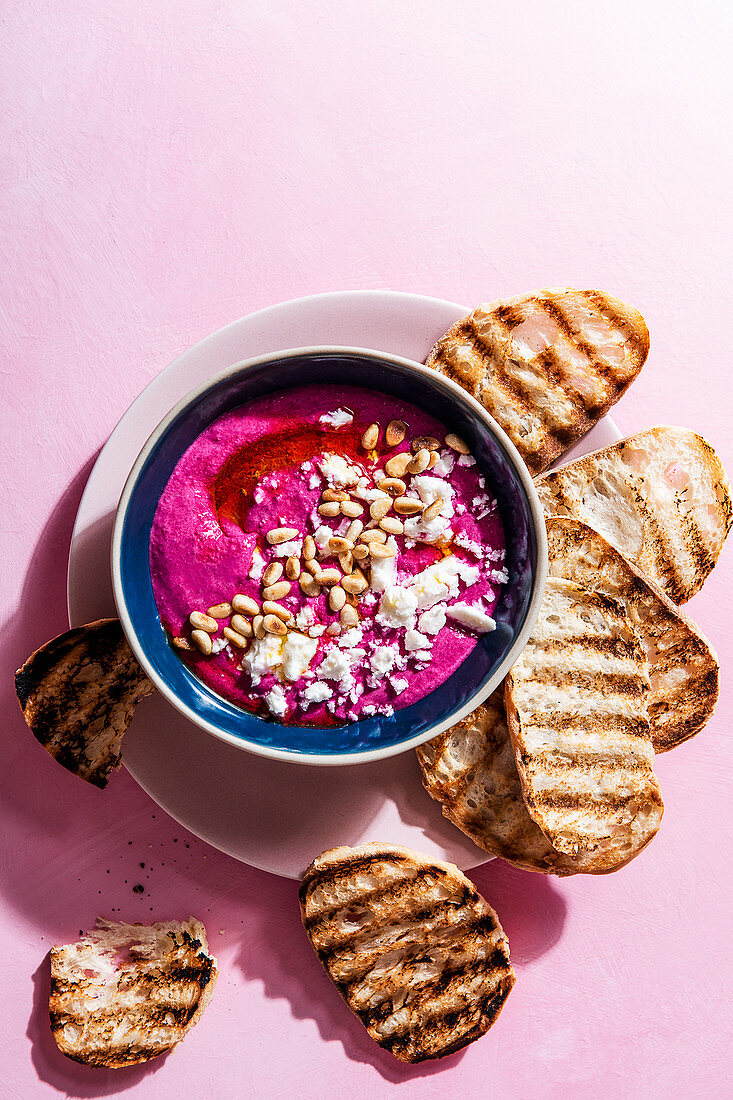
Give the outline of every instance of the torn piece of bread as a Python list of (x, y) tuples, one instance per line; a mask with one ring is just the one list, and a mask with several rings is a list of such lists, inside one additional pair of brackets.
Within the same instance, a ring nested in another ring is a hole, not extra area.
[(718, 696), (718, 663), (715, 653), (697, 629), (658, 587), (642, 575), (595, 530), (573, 519), (550, 517), (547, 521), (549, 575), (570, 581), (587, 590), (604, 594), (622, 602), (638, 634), (647, 659), (650, 684), (648, 708), (652, 741), (656, 752), (666, 751), (695, 735), (712, 715)]
[(94, 1067), (120, 1068), (144, 1062), (172, 1049), (198, 1020), (210, 1000), (218, 973), (215, 958), (210, 955), (204, 926), (193, 917), (183, 922), (157, 922), (151, 925), (116, 923), (98, 917), (95, 928), (77, 942), (51, 949), (50, 1025), (60, 1051), (71, 1059)]
[(153, 686), (138, 664), (125, 638), (119, 619), (102, 619), (62, 634), (38, 649), (15, 674), (16, 691), (26, 722), (38, 740), (54, 758), (68, 770), (93, 785), (104, 788), (112, 770), (120, 765), (123, 738), (139, 700), (153, 691)]
[(471, 714), (443, 733), (415, 750), (426, 791), (440, 804), (444, 816), (485, 851), (523, 869), (558, 875), (572, 875), (580, 870), (576, 858), (556, 851), (529, 813), (524, 802), (513, 748), (508, 729), (503, 684)]
[(608, 542), (678, 604), (689, 600), (701, 587), (717, 560), (733, 520), (730, 488), (723, 466), (710, 444), (689, 429), (659, 425), (567, 464), (537, 480), (536, 487), (547, 515), (572, 517), (596, 529)]
[(507, 940), (495, 913), (458, 868), (399, 846), (372, 842), (356, 848), (342, 847), (323, 852), (306, 871), (300, 889), (301, 916), (307, 933), (325, 969), (350, 1008), (360, 1017), (371, 1037), (401, 1061), (414, 1062), (450, 1055), (483, 1035), (496, 1020), (515, 981)]
[(556, 851), (576, 858), (580, 872), (601, 873), (617, 869), (636, 856), (657, 832), (663, 812), (661, 793), (653, 768), (654, 755), (647, 710), (649, 683), (644, 652), (626, 612), (616, 601), (565, 581), (549, 577), (538, 621), (526, 646), (505, 680), (505, 704), (524, 801), (528, 810)]
[(519, 297), (486, 303), (458, 321), (432, 348), (425, 362), (465, 387), (499, 423), (515, 445), (533, 475), (544, 470), (607, 413), (640, 372), (649, 351), (649, 334), (641, 313), (617, 299), (598, 290), (544, 289)]

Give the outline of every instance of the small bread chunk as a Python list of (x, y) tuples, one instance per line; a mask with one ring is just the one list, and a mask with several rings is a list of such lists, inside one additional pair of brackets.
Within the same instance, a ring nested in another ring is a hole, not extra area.
[(483, 1035), (494, 1024), (515, 981), (509, 958), (508, 942), (495, 913), (458, 868), (399, 846), (372, 842), (356, 848), (342, 847), (323, 852), (306, 871), (300, 890), (301, 917), (307, 933), (325, 969), (351, 1009), (360, 1017), (371, 1037), (401, 1061), (414, 1062), (450, 1055)]
[(535, 484), (546, 514), (574, 518), (594, 528), (620, 553), (677, 604), (686, 602), (699, 590), (718, 559), (733, 518), (730, 487), (719, 457), (706, 441), (688, 429), (662, 426), (652, 428), (563, 466), (539, 479)]
[(656, 752), (668, 751), (696, 734), (712, 715), (718, 696), (718, 663), (715, 653), (697, 629), (658, 587), (642, 575), (595, 530), (572, 519), (552, 518), (547, 520), (549, 574), (572, 582), (590, 591), (599, 592), (622, 602), (638, 634), (647, 659), (650, 682), (648, 708), (652, 740)]
[(443, 815), (483, 850), (523, 869), (558, 875), (572, 875), (581, 870), (576, 860), (555, 850), (529, 813), (524, 802), (512, 744), (508, 729), (503, 684), (478, 709), (444, 733), (415, 749), (426, 791), (441, 805)]
[(546, 289), (515, 298), (483, 304), (453, 325), (431, 350), (425, 362), (465, 387), (491, 413), (515, 445), (533, 475), (544, 470), (609, 411), (641, 370), (649, 350), (649, 332), (639, 311), (598, 290)]
[(16, 691), (26, 722), (38, 740), (55, 759), (69, 771), (97, 787), (105, 788), (112, 770), (120, 765), (123, 738), (139, 700), (153, 691), (153, 686), (133, 656), (118, 619), (103, 619), (64, 633), (38, 649), (15, 674)]
[(144, 1062), (172, 1049), (199, 1019), (212, 995), (218, 973), (215, 958), (210, 955), (204, 926), (192, 916), (184, 922), (157, 922), (151, 925), (116, 923), (98, 917), (95, 928), (77, 942), (51, 949), (50, 1023), (54, 1038), (61, 1052), (73, 1060), (92, 1066), (116, 1069)]
[(524, 801), (528, 810), (556, 851), (576, 858), (580, 872), (602, 873), (619, 868), (636, 856), (658, 831), (663, 811), (661, 793), (653, 768), (654, 753), (647, 710), (649, 683), (642, 645), (624, 609), (611, 599), (562, 580), (549, 577), (538, 621), (526, 646), (505, 680), (505, 704)]

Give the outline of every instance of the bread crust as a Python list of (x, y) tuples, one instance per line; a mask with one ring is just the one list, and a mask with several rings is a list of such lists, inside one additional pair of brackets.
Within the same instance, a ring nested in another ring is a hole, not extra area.
[(299, 890), (303, 925), (320, 960), (342, 997), (361, 1020), (373, 1040), (404, 1062), (446, 1057), (477, 1039), (494, 1024), (515, 981), (509, 958), (508, 943), (494, 911), (457, 867), (396, 845), (374, 842), (354, 848), (338, 847), (316, 858), (305, 873)]
[(644, 365), (649, 349), (649, 333), (644, 319), (636, 309), (602, 291), (565, 288), (547, 288), (521, 296), (489, 302), (456, 322), (431, 350), (425, 362), (460, 384), (482, 403), (510, 437), (533, 475), (543, 471), (596, 423), (624, 393)]

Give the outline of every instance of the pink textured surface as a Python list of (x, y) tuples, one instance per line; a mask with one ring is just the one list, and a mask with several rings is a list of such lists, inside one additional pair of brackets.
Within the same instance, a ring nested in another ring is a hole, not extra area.
[[(223, 323), (270, 302), (325, 289), (388, 287), (470, 302), (545, 285), (599, 285), (640, 306), (649, 321), (653, 347), (646, 370), (614, 414), (626, 433), (654, 422), (684, 423), (704, 433), (733, 467), (729, 351), (730, 220), (727, 100), (731, 96), (728, 5), (615, 4), (387, 3), (197, 0), (157, 3), (28, 0), (5, 8), (3, 20), (2, 301), (4, 487), (0, 587), (2, 603), (3, 701), (0, 915), (4, 962), (0, 1020), (3, 1095), (26, 1098), (66, 1095), (337, 1097), (468, 1095), (489, 1089), (493, 1097), (715, 1097), (729, 1094), (730, 885), (731, 697), (730, 549), (689, 610), (718, 649), (724, 671), (720, 708), (701, 737), (657, 761), (667, 809), (661, 833), (641, 858), (613, 877), (554, 882), (491, 863), (474, 876), (508, 929), (519, 982), (490, 1036), (446, 1063), (405, 1069), (373, 1046), (330, 988), (300, 930), (294, 883), (249, 869), (197, 842), (172, 823), (123, 772), (103, 794), (69, 777), (33, 742), (17, 711), (9, 675), (31, 649), (66, 626), (64, 580), (71, 525), (92, 459), (133, 397), (172, 357)], [(201, 1024), (174, 1054), (146, 1067), (113, 1073), (87, 1071), (61, 1058), (49, 1038), (45, 1011), (48, 947), (88, 926), (97, 912), (134, 920), (196, 913), (206, 922), (223, 970), (215, 996)]]

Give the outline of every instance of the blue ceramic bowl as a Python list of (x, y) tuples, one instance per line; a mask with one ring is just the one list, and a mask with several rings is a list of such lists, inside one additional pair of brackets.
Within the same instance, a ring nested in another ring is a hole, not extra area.
[[(289, 350), (236, 364), (187, 395), (162, 421), (145, 444), (126, 482), (117, 512), (112, 541), (112, 574), (118, 614), (134, 654), (159, 691), (194, 723), (231, 744), (264, 756), (309, 764), (355, 764), (397, 754), (430, 739), (475, 709), (497, 686), (522, 649), (537, 618), (545, 580), (547, 551), (542, 511), (530, 475), (510, 440), (487, 412), (459, 386), (426, 366), (392, 355), (353, 348), (321, 347)], [(421, 408), (466, 440), (498, 503), (506, 536), (506, 565), (509, 575), (495, 612), (496, 630), (482, 636), (472, 653), (444, 683), (425, 698), (388, 716), (371, 717), (334, 729), (288, 726), (252, 715), (219, 696), (195, 677), (171, 648), (161, 624), (152, 592), (148, 555), (150, 531), (160, 495), (181, 455), (211, 422), (228, 411), (269, 393), (309, 383), (354, 384), (397, 396)]]

